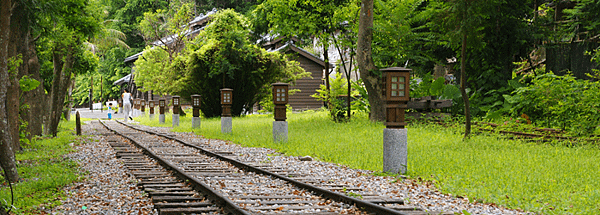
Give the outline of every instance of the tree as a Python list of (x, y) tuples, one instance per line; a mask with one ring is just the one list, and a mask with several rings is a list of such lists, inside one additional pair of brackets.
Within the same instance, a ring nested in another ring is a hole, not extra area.
[[(233, 88), (233, 98), (232, 115), (240, 115), (246, 110), (250, 110), (253, 104), (270, 94), (270, 84), (278, 81), (291, 82), (305, 74), (296, 61), (288, 61), (284, 55), (274, 52), (270, 53), (249, 42), (250, 33), (248, 23), (243, 17), (232, 10), (223, 10), (211, 16), (211, 21), (207, 26), (194, 40), (187, 43), (186, 48), (170, 63), (164, 63), (168, 55), (165, 50), (157, 48), (147, 48), (143, 55), (135, 62), (136, 68), (135, 82), (147, 90), (176, 94), (189, 99), (191, 94), (199, 94), (203, 96), (201, 110), (206, 117), (214, 117), (221, 115), (220, 95), (219, 88)], [(169, 87), (153, 84), (154, 82), (171, 83)], [(161, 70), (160, 75), (154, 71)]]
[(153, 12), (161, 9), (165, 9), (169, 8), (169, 1), (141, 0), (130, 0), (126, 1), (118, 0), (107, 0), (108, 10), (109, 15), (108, 19), (120, 20), (119, 22), (115, 22), (116, 28), (114, 28), (124, 33), (127, 37), (126, 44), (138, 51), (142, 50), (146, 45), (139, 29), (139, 24), (145, 12)]
[(359, 28), (357, 37), (357, 62), (360, 72), (360, 76), (364, 83), (369, 95), (369, 102), (371, 107), (371, 111), (369, 117), (371, 121), (384, 121), (386, 116), (385, 113), (385, 108), (382, 93), (382, 84), (381, 73), (377, 68), (374, 63), (372, 55), (373, 25), (373, 18), (374, 14), (373, 7), (373, 0), (361, 0), (361, 8), (359, 17)]
[(145, 12), (143, 18), (139, 25), (140, 30), (147, 44), (158, 49), (162, 49), (168, 53), (169, 61), (173, 60), (189, 39), (187, 34), (192, 30), (188, 24), (193, 18), (192, 4), (184, 4), (178, 5), (176, 1), (173, 1), (169, 10), (160, 9), (155, 12)]
[(449, 41), (448, 45), (452, 48), (460, 47), (460, 54), (459, 52), (461, 73), (460, 76), (460, 89), (464, 104), (465, 122), (465, 140), (469, 137), (471, 129), (471, 116), (469, 102), (469, 97), (466, 92), (467, 84), (467, 77), (466, 66), (468, 61), (467, 54), (467, 45), (471, 49), (480, 49), (483, 45), (481, 40), (483, 36), (481, 26), (485, 19), (484, 11), (493, 9), (496, 1), (458, 0), (451, 0), (447, 2), (440, 2), (438, 14), (442, 28), (448, 33)]
[(65, 3), (69, 6), (61, 7), (57, 12), (62, 15), (46, 25), (51, 32), (48, 36), (49, 55), (52, 57), (52, 68), (53, 74), (48, 106), (49, 110), (49, 117), (44, 126), (44, 133), (48, 135), (56, 136), (59, 122), (62, 115), (65, 104), (66, 93), (71, 81), (72, 75), (76, 72), (83, 72), (92, 70), (97, 65), (97, 61), (92, 60), (90, 61), (83, 44), (88, 38), (92, 38), (100, 29), (99, 18), (93, 15), (96, 14), (86, 0), (72, 0)]
[[(290, 1), (276, 0), (269, 0), (264, 2), (255, 9), (253, 13), (253, 22), (255, 25), (255, 33), (279, 35), (286, 38), (298, 37), (302, 39), (311, 38), (323, 48), (323, 56), (325, 63), (325, 77), (327, 101), (332, 109), (330, 100), (335, 98), (329, 98), (330, 92), (330, 79), (328, 78), (330, 74), (329, 61), (329, 47), (333, 43), (343, 59), (343, 56), (340, 48), (342, 40), (335, 39), (338, 30), (347, 30), (341, 23), (347, 20), (340, 20), (335, 18), (346, 17), (338, 15), (337, 17), (335, 13), (350, 2), (346, 0), (311, 0)], [(269, 28), (263, 26), (268, 24)], [(349, 89), (352, 86), (348, 84)], [(350, 109), (350, 104), (347, 108)]]
[[(13, 135), (11, 134), (12, 130), (8, 121), (7, 110), (7, 91), (11, 84), (9, 78), (10, 73), (16, 73), (16, 67), (10, 65), (9, 52), (10, 26), (12, 11), (12, 0), (2, 0), (0, 3), (0, 165), (6, 174), (6, 178), (11, 182), (15, 182), (19, 178), (14, 155), (13, 144)], [(1, 210), (4, 211), (3, 207)]]

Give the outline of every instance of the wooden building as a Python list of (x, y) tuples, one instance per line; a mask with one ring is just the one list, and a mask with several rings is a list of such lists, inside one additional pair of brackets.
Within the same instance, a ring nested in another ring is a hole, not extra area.
[[(324, 75), (325, 61), (305, 50), (294, 45), (293, 41), (284, 43), (279, 39), (262, 46), (269, 51), (276, 51), (287, 54), (292, 57), (291, 59), (299, 62), (301, 67), (306, 71), (310, 73), (310, 76), (297, 80), (295, 85), (291, 86), (290, 89), (298, 89), (301, 91), (289, 96), (289, 103), (293, 110), (297, 110), (318, 109), (324, 106), (323, 102), (316, 99), (310, 96), (318, 92), (315, 90), (320, 89), (320, 85), (324, 83)], [(333, 68), (333, 64), (330, 64), (329, 68)]]

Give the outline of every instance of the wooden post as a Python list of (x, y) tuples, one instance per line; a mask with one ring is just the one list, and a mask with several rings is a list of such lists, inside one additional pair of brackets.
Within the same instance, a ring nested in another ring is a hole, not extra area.
[(76, 113), (76, 135), (80, 136), (81, 134), (81, 129), (80, 114), (78, 110)]

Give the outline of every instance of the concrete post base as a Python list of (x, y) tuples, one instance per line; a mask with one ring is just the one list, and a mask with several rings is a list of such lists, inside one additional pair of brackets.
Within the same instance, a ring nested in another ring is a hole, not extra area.
[(201, 120), (200, 117), (193, 117), (192, 120), (192, 128), (200, 128), (201, 124)]
[(154, 114), (149, 114), (149, 119), (153, 120), (152, 119), (154, 118)]
[(165, 122), (165, 115), (163, 114), (159, 114), (159, 122), (160, 124), (164, 124)]
[(273, 136), (274, 142), (287, 142), (288, 138), (288, 125), (287, 121), (274, 121), (273, 124)]
[(385, 128), (383, 132), (383, 171), (386, 172), (405, 174), (407, 169), (407, 129), (391, 129)]
[(176, 127), (179, 126), (179, 114), (173, 114), (172, 117), (172, 127)]
[(232, 117), (221, 117), (221, 129), (222, 133), (231, 133), (232, 131)]

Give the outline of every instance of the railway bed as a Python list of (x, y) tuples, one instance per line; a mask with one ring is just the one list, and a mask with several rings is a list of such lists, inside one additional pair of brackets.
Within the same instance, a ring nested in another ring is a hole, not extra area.
[[(139, 181), (139, 184), (150, 196), (160, 214), (416, 214), (442, 214), (434, 212), (427, 212), (419, 208), (405, 206), (402, 200), (382, 197), (374, 193), (366, 193), (358, 187), (352, 187), (322, 178), (315, 178), (296, 174), (286, 168), (278, 167), (263, 163), (245, 163), (243, 157), (229, 152), (212, 150), (204, 144), (186, 142), (174, 136), (145, 130), (115, 121), (99, 121), (111, 132), (104, 133), (120, 159)], [(356, 192), (361, 194), (359, 199), (346, 194)]]

